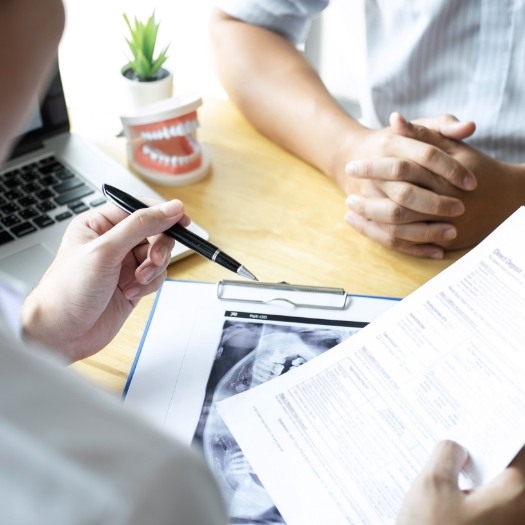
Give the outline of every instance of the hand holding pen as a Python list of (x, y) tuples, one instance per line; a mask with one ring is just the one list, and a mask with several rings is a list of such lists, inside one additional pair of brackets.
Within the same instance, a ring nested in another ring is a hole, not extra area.
[[(231, 271), (242, 277), (252, 280), (257, 281), (257, 278), (246, 268), (219, 248), (186, 228), (179, 224), (175, 224), (164, 233), (197, 253)], [(130, 214), (139, 209), (148, 207), (146, 204), (135, 198), (125, 192), (107, 184), (103, 184), (102, 189), (105, 196), (112, 202), (120, 208)]]

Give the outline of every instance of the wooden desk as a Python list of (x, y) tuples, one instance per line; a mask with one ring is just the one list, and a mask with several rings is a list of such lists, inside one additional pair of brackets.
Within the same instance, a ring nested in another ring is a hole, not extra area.
[[(384, 248), (357, 233), (344, 222), (345, 205), (342, 192), (321, 173), (284, 151), (257, 133), (228, 101), (206, 99), (199, 111), (200, 128), (198, 138), (208, 148), (212, 163), (212, 174), (202, 181), (185, 187), (152, 186), (165, 198), (181, 198), (190, 215), (209, 231), (211, 241), (222, 248), (244, 264), (262, 280), (271, 282), (285, 281), (290, 283), (342, 287), (349, 293), (404, 297), (459, 257), (463, 252), (452, 254), (442, 261), (417, 259)], [(115, 340), (97, 355), (72, 366), (96, 383), (118, 394), (122, 392), (145, 326), (154, 297), (150, 295), (140, 303)], [(169, 273), (170, 278), (213, 282), (234, 277), (229, 272), (197, 255), (192, 255), (170, 266)], [(125, 139), (109, 138), (94, 138), (98, 145), (120, 161), (126, 164)]]

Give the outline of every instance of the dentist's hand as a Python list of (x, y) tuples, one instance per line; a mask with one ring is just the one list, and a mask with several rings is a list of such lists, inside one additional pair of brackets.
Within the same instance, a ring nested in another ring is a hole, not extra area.
[(71, 362), (93, 355), (111, 341), (140, 299), (158, 289), (166, 277), (174, 241), (161, 233), (179, 221), (185, 227), (191, 222), (181, 202), (175, 200), (145, 208), (129, 215), (109, 203), (80, 215), (75, 218), (68, 228), (56, 257), (39, 284), (26, 299), (22, 309), (22, 320), (25, 336), (61, 353)]
[(404, 501), (398, 516), (397, 525), (522, 525), (525, 521), (525, 453), (520, 452), (511, 465), (489, 484), (471, 491), (461, 491), (458, 486), (458, 474), (468, 458), (468, 452), (455, 442), (443, 441), (436, 448), (429, 462), (413, 484)]

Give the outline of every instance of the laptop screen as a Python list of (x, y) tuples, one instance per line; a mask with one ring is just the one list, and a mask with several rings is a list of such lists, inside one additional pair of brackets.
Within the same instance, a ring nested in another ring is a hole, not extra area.
[(70, 126), (67, 111), (66, 103), (58, 66), (57, 66), (52, 76), (52, 79), (47, 90), (43, 96), (40, 103), (35, 102), (35, 109), (32, 115), (19, 138), (11, 154), (11, 158), (31, 151), (41, 146), (42, 141), (61, 132), (68, 131)]

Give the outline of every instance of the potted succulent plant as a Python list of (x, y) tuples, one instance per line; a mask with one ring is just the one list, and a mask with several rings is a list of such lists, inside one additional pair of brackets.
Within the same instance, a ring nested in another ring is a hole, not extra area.
[(130, 110), (162, 99), (171, 97), (173, 88), (173, 74), (165, 66), (169, 44), (155, 55), (155, 51), (160, 23), (155, 21), (154, 12), (144, 23), (134, 16), (133, 23), (125, 12), (123, 17), (129, 32), (126, 42), (131, 53), (131, 60), (121, 69), (121, 73), (128, 85), (128, 101), (127, 105)]

